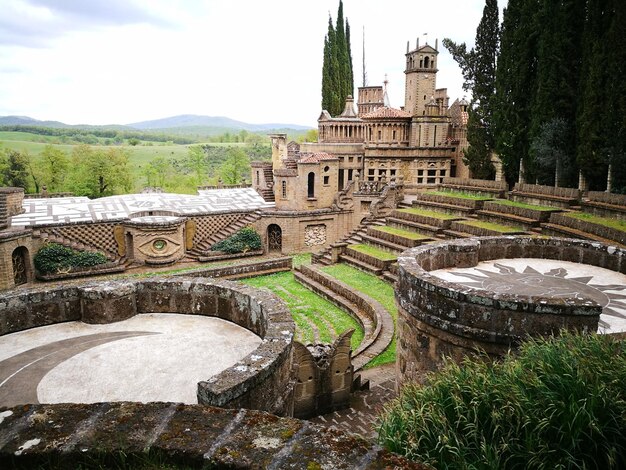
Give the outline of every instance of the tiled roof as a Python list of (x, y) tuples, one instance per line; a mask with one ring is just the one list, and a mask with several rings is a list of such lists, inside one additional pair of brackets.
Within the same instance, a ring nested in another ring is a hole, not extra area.
[(411, 113), (401, 110), (384, 106), (379, 108), (372, 112), (363, 115), (362, 118), (367, 119), (373, 119), (396, 118), (411, 118)]
[(318, 152), (320, 153), (306, 154), (300, 159), (299, 163), (303, 163), (307, 164), (312, 163), (318, 163), (325, 160), (337, 160), (337, 157), (327, 153), (323, 152)]

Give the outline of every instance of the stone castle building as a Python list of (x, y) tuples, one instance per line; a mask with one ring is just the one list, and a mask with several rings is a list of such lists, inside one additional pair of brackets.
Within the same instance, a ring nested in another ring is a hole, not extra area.
[[(277, 208), (303, 209), (301, 200), (308, 200), (307, 207), (327, 207), (335, 192), (343, 190), (348, 182), (357, 180), (371, 182), (403, 181), (405, 191), (413, 192), (441, 183), (444, 177), (469, 177), (469, 170), (462, 160), (462, 151), (467, 145), (467, 101), (457, 99), (450, 106), (446, 88), (436, 88), (438, 49), (427, 44), (420, 46), (418, 41), (416, 48), (411, 51), (407, 43), (405, 75), (405, 105), (400, 109), (389, 107), (386, 86), (367, 86), (359, 88), (356, 106), (352, 97), (347, 98), (344, 111), (334, 118), (324, 109), (318, 119), (318, 143), (291, 144), (288, 152), (286, 141), (279, 142), (278, 136), (273, 137), (274, 144), (285, 157), (274, 157), (272, 163)], [(257, 175), (265, 174), (266, 178), (273, 173), (259, 165), (254, 168)], [(259, 175), (253, 183), (260, 183)]]

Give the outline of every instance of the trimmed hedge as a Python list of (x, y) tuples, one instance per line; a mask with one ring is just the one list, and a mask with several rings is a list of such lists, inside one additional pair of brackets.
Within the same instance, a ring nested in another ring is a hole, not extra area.
[(99, 265), (109, 262), (105, 255), (99, 252), (80, 252), (56, 243), (49, 243), (40, 249), (34, 257), (34, 264), (37, 270), (42, 274), (47, 274), (56, 273), (70, 269), (80, 267), (86, 267)]
[(427, 385), (410, 385), (405, 387), (398, 398), (386, 407), (379, 428), (379, 439), (389, 450), (442, 469), (452, 468), (543, 469), (611, 469), (626, 468), (626, 343), (607, 335), (580, 335), (563, 332), (558, 338), (533, 339), (523, 344), (518, 355), (510, 354), (502, 361), (492, 363), (486, 358), (468, 358), (460, 365), (449, 361), (440, 372), (429, 375)]
[(245, 227), (226, 239), (215, 244), (211, 247), (211, 251), (220, 251), (231, 254), (238, 253), (244, 253), (251, 250), (259, 250), (262, 246), (261, 236), (251, 227)]

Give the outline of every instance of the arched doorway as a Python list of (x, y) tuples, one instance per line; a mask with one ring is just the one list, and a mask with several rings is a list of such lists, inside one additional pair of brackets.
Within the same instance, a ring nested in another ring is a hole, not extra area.
[(267, 229), (268, 251), (271, 252), (281, 252), (282, 248), (282, 230), (280, 226), (276, 224), (270, 224)]
[(20, 246), (13, 251), (12, 256), (13, 277), (15, 286), (21, 285), (27, 283), (29, 279), (29, 259), (28, 250), (26, 247)]

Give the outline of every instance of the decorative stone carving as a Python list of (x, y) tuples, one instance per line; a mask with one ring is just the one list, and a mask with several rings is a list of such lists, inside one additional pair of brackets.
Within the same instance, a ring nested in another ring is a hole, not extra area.
[(117, 247), (118, 247), (117, 251), (119, 256), (126, 256), (125, 231), (123, 225), (116, 225), (114, 228), (114, 237), (117, 243)]
[(322, 224), (316, 225), (309, 225), (305, 227), (305, 232), (304, 237), (306, 246), (313, 246), (324, 245), (327, 240), (327, 236), (326, 225)]

